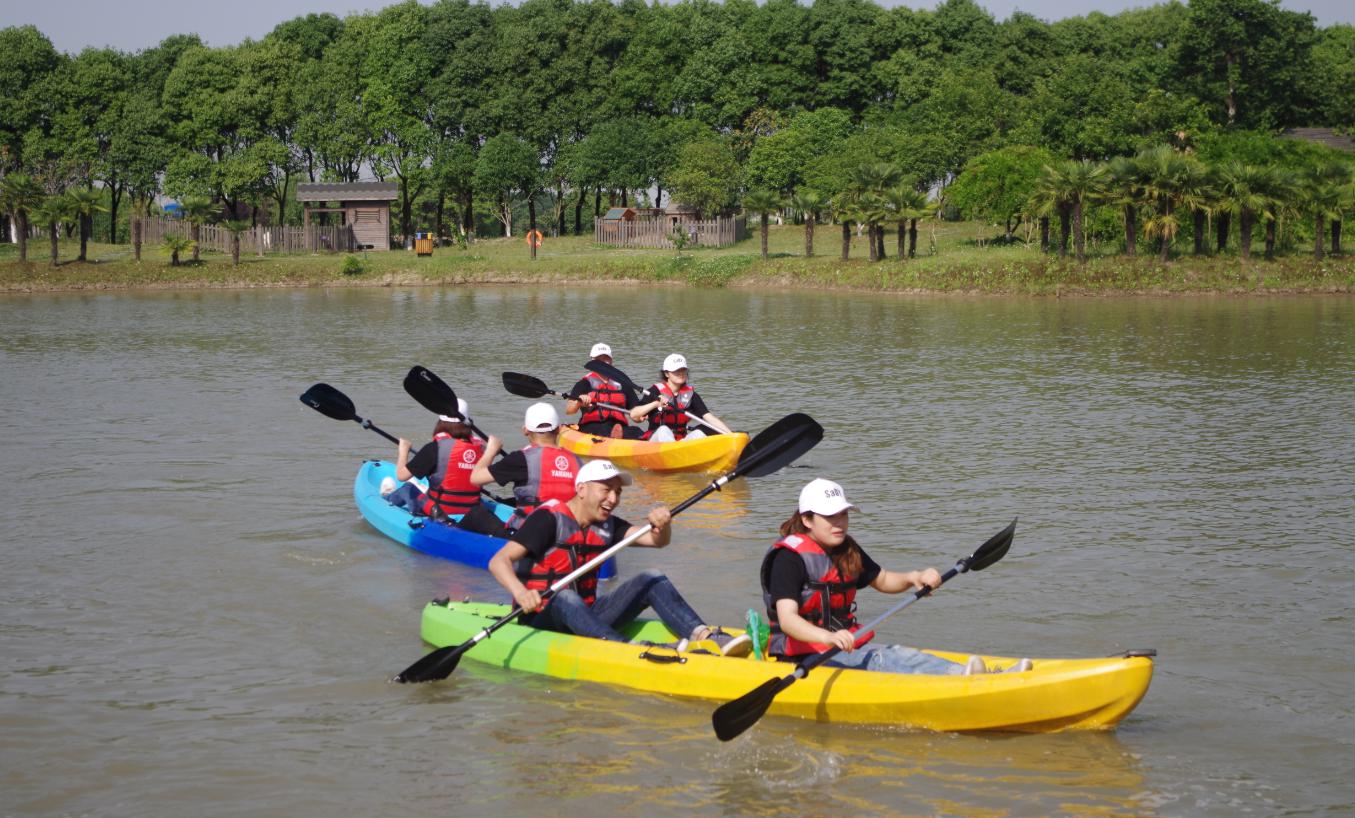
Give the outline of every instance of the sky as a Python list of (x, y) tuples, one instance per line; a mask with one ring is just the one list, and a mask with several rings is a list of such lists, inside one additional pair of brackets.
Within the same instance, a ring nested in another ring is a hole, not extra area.
[[(211, 46), (233, 45), (247, 38), (259, 39), (280, 22), (305, 14), (329, 11), (342, 17), (351, 12), (380, 8), (390, 4), (379, 0), (249, 0), (169, 0), (45, 0), (0, 0), (0, 27), (34, 24), (62, 51), (75, 53), (89, 46), (110, 46), (130, 52), (150, 47), (172, 34), (196, 33)], [(1110, 14), (1155, 3), (1138, 0), (1083, 0), (1077, 4), (1061, 0), (978, 0), (1000, 21), (1017, 9), (1048, 21), (1098, 11)], [(1355, 3), (1351, 0), (1281, 0), (1282, 8), (1312, 13), (1320, 27), (1338, 23), (1355, 24)], [(929, 3), (902, 1), (912, 7), (935, 7)], [(884, 0), (884, 5), (898, 5), (897, 0)]]

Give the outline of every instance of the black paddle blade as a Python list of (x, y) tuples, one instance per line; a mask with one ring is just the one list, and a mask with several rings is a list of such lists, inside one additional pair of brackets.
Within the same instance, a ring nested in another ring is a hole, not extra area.
[(416, 365), (409, 370), (403, 382), (404, 389), (408, 394), (428, 410), (438, 415), (459, 416), (457, 398), (452, 388), (436, 375), (424, 367)]
[(1002, 559), (1008, 551), (1013, 541), (1017, 518), (1015, 518), (1008, 526), (993, 536), (976, 550), (966, 561), (967, 565), (967, 570), (980, 571)]
[(746, 731), (763, 716), (779, 692), (788, 685), (785, 680), (791, 676), (769, 680), (739, 698), (726, 703), (717, 708), (712, 715), (712, 724), (717, 737), (722, 741), (729, 741)]
[(471, 642), (460, 645), (442, 647), (426, 655), (395, 676), (393, 680), (400, 683), (420, 683), (444, 679), (454, 671), (462, 654), (466, 648), (476, 643)]
[(549, 389), (545, 383), (539, 379), (529, 375), (511, 372), (503, 372), (502, 381), (505, 388), (511, 394), (530, 399), (540, 398), (549, 393)]
[(302, 402), (329, 417), (338, 420), (354, 420), (356, 416), (355, 406), (351, 400), (340, 391), (326, 383), (316, 383), (299, 397)]
[(734, 471), (736, 475), (759, 477), (773, 473), (798, 458), (823, 439), (824, 429), (808, 415), (801, 413), (792, 413), (779, 420), (756, 435), (745, 448)]
[(584, 365), (586, 369), (618, 382), (637, 394), (644, 391), (637, 385), (623, 372), (614, 366), (598, 360), (590, 360)]

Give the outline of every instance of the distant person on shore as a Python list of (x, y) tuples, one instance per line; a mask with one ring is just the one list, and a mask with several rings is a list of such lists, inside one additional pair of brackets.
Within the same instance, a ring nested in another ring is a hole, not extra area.
[[(631, 426), (628, 412), (635, 404), (635, 396), (620, 383), (588, 370), (585, 376), (575, 384), (566, 403), (566, 414), (582, 413), (577, 426), (581, 432), (599, 437), (638, 439), (643, 436), (639, 427)], [(591, 348), (590, 355), (591, 360), (599, 360), (609, 365), (613, 364), (612, 352), (609, 344), (598, 342)]]

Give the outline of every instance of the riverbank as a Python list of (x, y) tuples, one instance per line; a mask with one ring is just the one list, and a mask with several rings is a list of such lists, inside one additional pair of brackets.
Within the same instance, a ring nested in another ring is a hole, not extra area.
[(1038, 245), (988, 243), (992, 228), (985, 225), (946, 223), (935, 230), (919, 230), (918, 258), (899, 260), (893, 234), (886, 236), (886, 261), (870, 263), (864, 238), (853, 239), (850, 259), (842, 261), (840, 228), (822, 225), (815, 233), (815, 257), (804, 256), (804, 227), (789, 225), (771, 228), (768, 259), (760, 258), (758, 236), (728, 248), (688, 250), (679, 258), (673, 251), (601, 247), (587, 237), (548, 238), (533, 262), (518, 239), (481, 239), (468, 248), (442, 247), (426, 258), (406, 251), (354, 255), (360, 270), (344, 272), (346, 254), (243, 256), (237, 267), (225, 255), (205, 251), (200, 262), (173, 267), (154, 247), (143, 248), (143, 260), (135, 262), (127, 245), (90, 244), (87, 263), (70, 260), (79, 250), (75, 242), (61, 242), (62, 263), (53, 269), (47, 262), (48, 245), (43, 239), (30, 242), (28, 263), (19, 264), (14, 246), (0, 246), (0, 292), (290, 287), (450, 286), (481, 283), (504, 284), (634, 283), (719, 287), (762, 287), (916, 292), (1044, 295), (1355, 293), (1355, 255), (1331, 257), (1317, 263), (1308, 252), (1283, 255), (1269, 262), (1257, 255), (1246, 265), (1236, 255), (1206, 256), (1178, 255), (1165, 265), (1154, 256), (1131, 258), (1094, 250), (1086, 265), (1039, 253)]

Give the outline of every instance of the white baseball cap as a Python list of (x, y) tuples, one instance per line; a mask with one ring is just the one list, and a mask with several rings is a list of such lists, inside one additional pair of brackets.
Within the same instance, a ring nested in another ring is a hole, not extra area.
[(860, 510), (848, 501), (842, 488), (838, 483), (819, 477), (805, 485), (800, 492), (798, 509), (800, 513), (813, 513), (825, 516), (830, 516), (847, 509)]
[(601, 459), (590, 461), (582, 466), (576, 475), (575, 484), (576, 488), (586, 482), (603, 482), (619, 476), (622, 486), (631, 485), (633, 480), (630, 474), (620, 471), (610, 460)]
[(666, 357), (663, 363), (662, 370), (668, 372), (674, 372), (688, 367), (687, 361), (683, 355), (677, 353), (673, 353)]
[(463, 399), (457, 398), (458, 416), (439, 415), (440, 420), (448, 422), (470, 422), (470, 417), (468, 403)]
[(543, 432), (555, 430), (559, 425), (559, 417), (557, 411), (550, 403), (539, 402), (532, 405), (526, 410), (524, 418), (524, 428), (532, 432)]
[(600, 342), (593, 345), (590, 352), (590, 357), (595, 358), (602, 355), (612, 356), (612, 351), (609, 345), (605, 343)]

